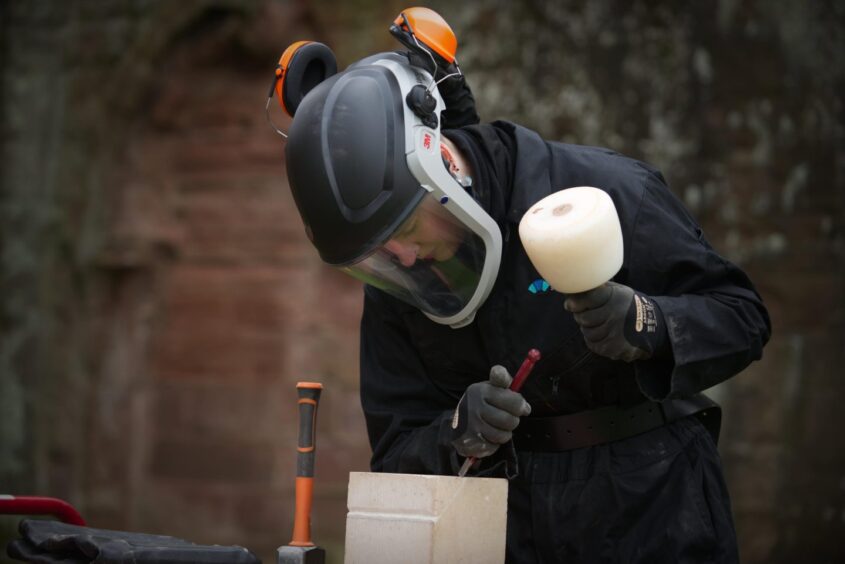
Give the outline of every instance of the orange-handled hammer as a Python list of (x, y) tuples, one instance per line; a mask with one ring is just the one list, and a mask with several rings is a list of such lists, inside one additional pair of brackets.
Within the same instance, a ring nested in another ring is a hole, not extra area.
[(298, 444), (295, 511), (294, 524), (292, 539), (288, 545), (280, 547), (277, 551), (277, 564), (325, 564), (325, 550), (316, 546), (311, 540), (310, 523), (313, 487), (316, 440), (316, 420), (318, 404), (322, 388), (321, 383), (305, 382), (297, 382), (299, 417), (299, 431)]

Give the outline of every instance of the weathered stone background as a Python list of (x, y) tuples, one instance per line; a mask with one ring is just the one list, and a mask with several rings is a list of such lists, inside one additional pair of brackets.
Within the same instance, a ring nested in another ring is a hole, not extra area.
[[(264, 98), (278, 56), (291, 41), (311, 37), (331, 44), (343, 66), (366, 54), (395, 47), (385, 28), (404, 4), (359, 0), (355, 2), (15, 0), (0, 3), (2, 42), (2, 277), (0, 281), (0, 493), (54, 495), (74, 502), (94, 526), (171, 534), (200, 542), (247, 545), (270, 563), (274, 547), (290, 540), (296, 427), (294, 383), (303, 379), (320, 379), (327, 386), (320, 412), (314, 533), (336, 562), (341, 561), (347, 472), (367, 468), (368, 451), (357, 395), (357, 326), (361, 298), (357, 283), (324, 267), (308, 244), (285, 183), (282, 143), (263, 121)], [(482, 118), (516, 120), (553, 139), (608, 146), (657, 165), (702, 224), (712, 244), (748, 271), (770, 308), (775, 332), (764, 359), (713, 392), (726, 406), (722, 448), (745, 562), (839, 562), (845, 553), (845, 380), (845, 129), (845, 4), (831, 0), (729, 0), (702, 2), (586, 0), (458, 3), (439, 0), (431, 4), (452, 23), (461, 42), (459, 58), (474, 88)], [(1, 519), (7, 536), (17, 520)]]

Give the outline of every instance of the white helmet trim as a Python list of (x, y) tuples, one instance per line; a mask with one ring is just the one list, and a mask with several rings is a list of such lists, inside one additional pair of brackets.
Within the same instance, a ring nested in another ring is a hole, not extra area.
[[(502, 249), (502, 239), (499, 227), (490, 216), (449, 173), (443, 165), (440, 146), (441, 142), (440, 128), (432, 129), (423, 124), (421, 118), (414, 114), (403, 99), (413, 87), (419, 84), (426, 85), (432, 84), (431, 76), (424, 70), (404, 65), (392, 60), (384, 59), (373, 63), (385, 66), (396, 76), (402, 90), (405, 125), (406, 158), (409, 169), (425, 190), (483, 240), (486, 248), (486, 257), (475, 293), (462, 310), (452, 316), (440, 317), (424, 312), (433, 321), (456, 328), (466, 326), (473, 321), (476, 313), (489, 295), (495, 283), (501, 261)], [(438, 117), (446, 107), (436, 87), (431, 93), (437, 101), (435, 113)]]

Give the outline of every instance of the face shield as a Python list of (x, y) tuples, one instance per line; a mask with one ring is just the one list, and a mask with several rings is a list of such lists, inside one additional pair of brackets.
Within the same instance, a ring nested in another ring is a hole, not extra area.
[(374, 252), (356, 264), (341, 268), (347, 273), (418, 308), (431, 317), (437, 319), (453, 318), (466, 309), (479, 288), (486, 257), (485, 243), (481, 238), (431, 196), (425, 196), (409, 218)]
[[(290, 127), (286, 155), (289, 184), (309, 237), (325, 262), (337, 267), (359, 279), (414, 306), (435, 322), (458, 328), (470, 323), (494, 286), (503, 249), (498, 225), (448, 171), (441, 158), (439, 117), (445, 106), (427, 71), (409, 65), (407, 59), (397, 54), (382, 54), (366, 58), (315, 87), (304, 98)], [(412, 91), (419, 93), (421, 89), (429, 93), (435, 108), (430, 114), (420, 116), (409, 101)]]

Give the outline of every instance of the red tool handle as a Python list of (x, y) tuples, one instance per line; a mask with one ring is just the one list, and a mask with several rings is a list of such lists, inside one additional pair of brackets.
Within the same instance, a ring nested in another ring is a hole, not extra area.
[[(536, 349), (530, 349), (510, 385), (509, 389), (516, 392), (519, 392), (533, 368), (535, 363), (540, 360), (541, 356), (540, 352)], [(458, 476), (463, 477), (467, 472), (477, 461), (477, 457), (471, 456), (466, 459), (459, 472)]]
[(509, 388), (510, 390), (518, 392), (522, 387), (533, 368), (535, 363), (540, 360), (541, 356), (540, 352), (536, 349), (530, 349), (512, 382)]
[(61, 499), (47, 497), (0, 495), (0, 514), (29, 515), (51, 515), (66, 523), (74, 525), (85, 526), (85, 521), (74, 507)]
[(322, 384), (309, 382), (297, 382), (299, 414), (299, 428), (296, 487), (296, 492), (294, 525), (291, 546), (308, 547), (315, 545), (311, 540), (310, 521), (313, 492), (313, 485), (316, 439), (316, 420), (318, 404), (322, 389)]

